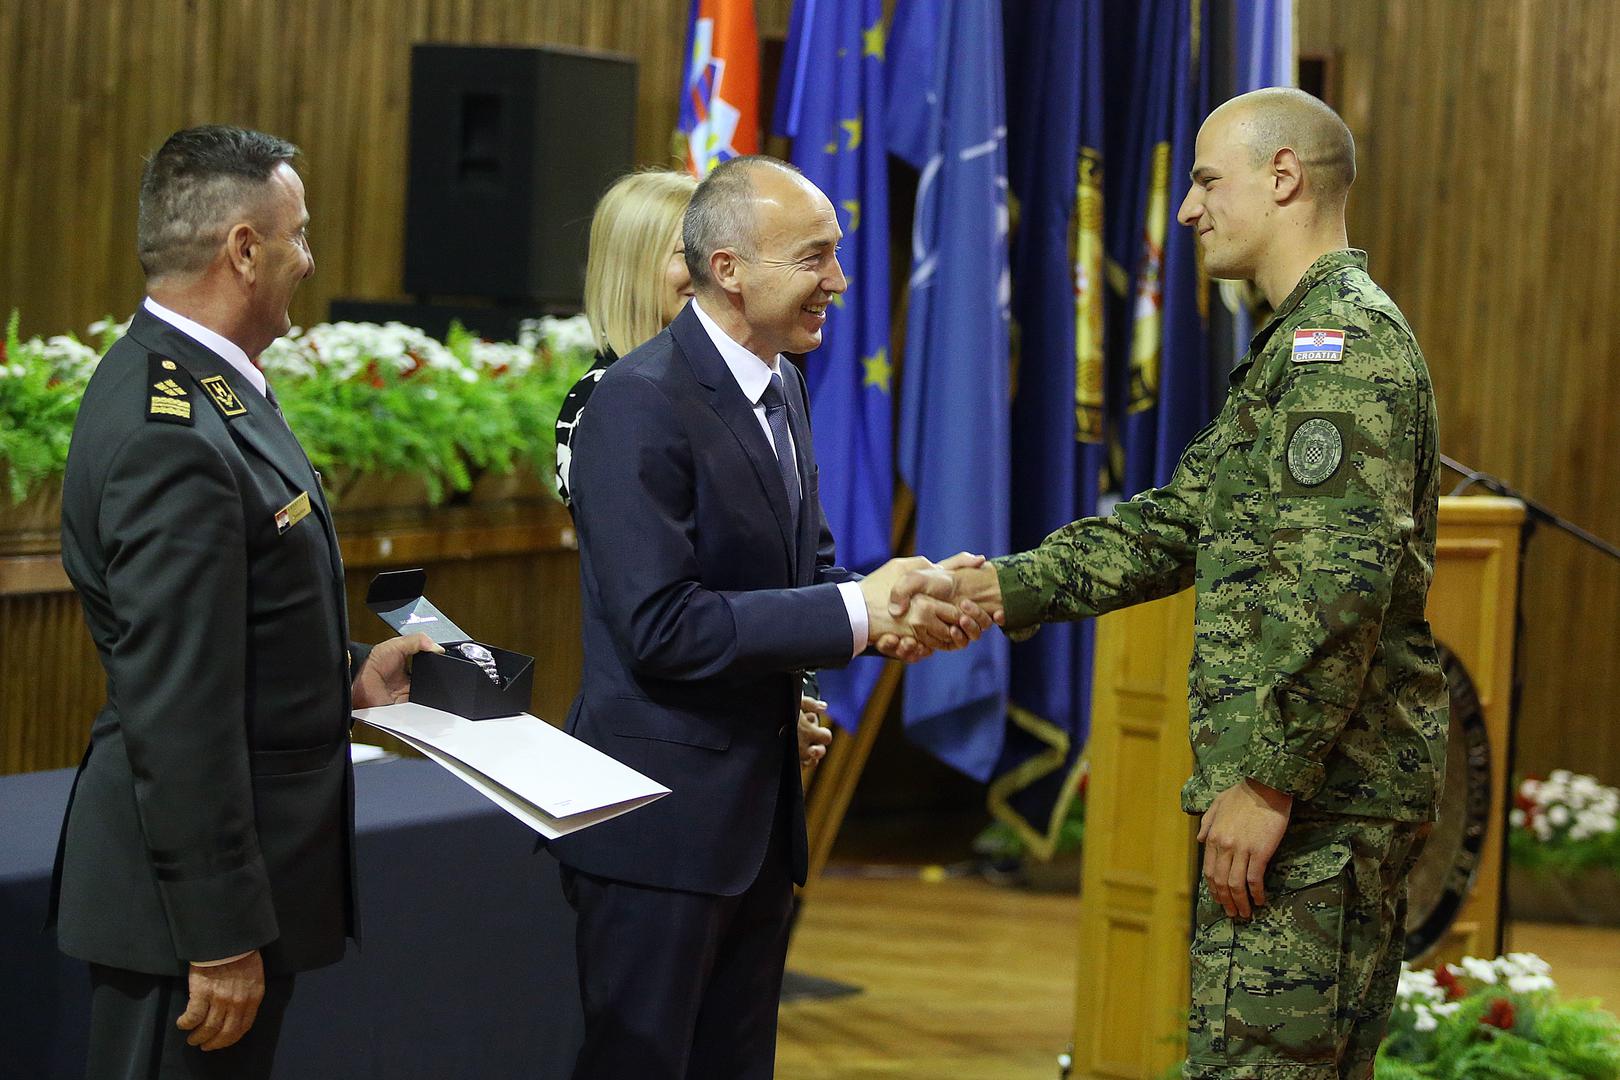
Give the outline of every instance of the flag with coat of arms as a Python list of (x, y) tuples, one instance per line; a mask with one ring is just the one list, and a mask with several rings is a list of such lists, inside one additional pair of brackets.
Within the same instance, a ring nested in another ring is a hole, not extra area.
[(759, 151), (759, 46), (753, 0), (692, 0), (687, 38), (685, 79), (680, 101), (679, 134), (684, 137), (686, 168), (701, 180), (720, 162)]

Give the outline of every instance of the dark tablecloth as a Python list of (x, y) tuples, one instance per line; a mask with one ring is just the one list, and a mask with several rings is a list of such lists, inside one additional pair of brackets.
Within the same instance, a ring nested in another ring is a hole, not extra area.
[[(277, 1080), (501, 1080), (567, 1077), (582, 1032), (573, 951), (573, 916), (560, 892), (556, 862), (536, 846), (535, 834), (436, 766), (423, 761), (388, 761), (356, 766), (357, 822), (363, 949), (351, 945), (343, 963), (301, 976), (281, 1035)], [(89, 994), (86, 965), (58, 954), (53, 935), (42, 930), (55, 847), (73, 770), (0, 777), (0, 1078), (7, 1080), (77, 1080), (82, 1077)]]

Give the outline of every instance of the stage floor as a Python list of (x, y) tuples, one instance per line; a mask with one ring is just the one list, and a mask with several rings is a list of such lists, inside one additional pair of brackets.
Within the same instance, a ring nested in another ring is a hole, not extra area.
[[(789, 1080), (1056, 1080), (1058, 1055), (1066, 1049), (1072, 1027), (1078, 898), (995, 886), (973, 877), (926, 881), (910, 866), (903, 877), (880, 879), (844, 876), (859, 868), (835, 863), (806, 903), (788, 964), (795, 972), (860, 985), (859, 995), (786, 1004), (781, 1013), (777, 1077)], [(1519, 922), (1509, 930), (1508, 948), (1542, 954), (1566, 997), (1598, 997), (1612, 1008), (1620, 1007), (1620, 930)]]

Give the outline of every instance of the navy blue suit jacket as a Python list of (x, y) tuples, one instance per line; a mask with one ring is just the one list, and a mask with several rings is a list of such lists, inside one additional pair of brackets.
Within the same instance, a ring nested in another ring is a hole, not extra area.
[(670, 327), (608, 368), (575, 437), (571, 485), (580, 544), (585, 672), (567, 723), (568, 732), (671, 788), (671, 794), (651, 805), (551, 844), (562, 863), (593, 875), (639, 884), (721, 895), (743, 892), (757, 876), (776, 817), (782, 815), (797, 882), (804, 882), (806, 858), (803, 798), (798, 772), (796, 722), (802, 670), (846, 665), (853, 647), (849, 619), (835, 584), (858, 577), (834, 565), (834, 545), (820, 506), (803, 377), (791, 363), (782, 364), (803, 500), (794, 528), (773, 450), (746, 398), (689, 304)]

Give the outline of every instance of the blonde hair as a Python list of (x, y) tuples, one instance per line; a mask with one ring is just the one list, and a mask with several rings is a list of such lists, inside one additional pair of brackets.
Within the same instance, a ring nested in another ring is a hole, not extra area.
[(599, 349), (622, 356), (662, 330), (666, 269), (673, 247), (680, 237), (682, 216), (698, 182), (688, 174), (664, 170), (648, 170), (628, 174), (614, 183), (598, 202), (591, 225), (583, 304)]

